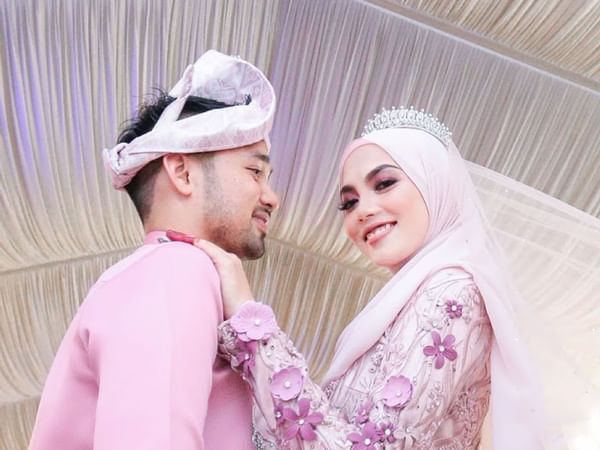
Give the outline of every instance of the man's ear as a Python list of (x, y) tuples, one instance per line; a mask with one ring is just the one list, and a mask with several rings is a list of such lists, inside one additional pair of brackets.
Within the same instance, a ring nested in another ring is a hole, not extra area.
[(173, 153), (165, 155), (162, 159), (162, 164), (169, 181), (175, 190), (186, 197), (192, 194), (192, 185), (190, 178), (191, 165), (192, 161), (186, 155)]

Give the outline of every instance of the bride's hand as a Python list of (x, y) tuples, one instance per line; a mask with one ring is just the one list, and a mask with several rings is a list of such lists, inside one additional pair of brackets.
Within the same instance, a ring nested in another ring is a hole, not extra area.
[(198, 239), (194, 239), (194, 245), (204, 251), (211, 259), (220, 275), (225, 319), (231, 318), (239, 309), (244, 302), (249, 300), (253, 300), (253, 295), (241, 261), (235, 254), (227, 252), (218, 246), (209, 241)]
[(188, 243), (196, 246), (204, 251), (212, 260), (220, 276), (224, 311), (223, 311), (225, 319), (228, 319), (234, 315), (245, 301), (254, 299), (245, 273), (242, 266), (241, 261), (235, 254), (229, 253), (211, 242), (193, 237), (173, 230), (167, 230), (166, 235), (171, 241), (178, 241)]

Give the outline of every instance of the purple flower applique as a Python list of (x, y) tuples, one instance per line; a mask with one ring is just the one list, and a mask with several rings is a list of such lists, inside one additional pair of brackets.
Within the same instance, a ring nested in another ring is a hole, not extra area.
[(285, 419), (283, 415), (283, 405), (281, 404), (277, 404), (275, 408), (275, 413), (276, 425), (279, 426), (283, 425), (285, 423)]
[(376, 449), (375, 445), (380, 441), (381, 437), (380, 433), (375, 424), (369, 421), (364, 424), (364, 426), (360, 432), (353, 432), (348, 435), (348, 438), (353, 444), (351, 448), (353, 450), (374, 450)]
[(446, 303), (446, 312), (451, 319), (458, 319), (458, 318), (462, 317), (463, 309), (463, 305), (459, 303), (455, 300), (448, 300)]
[(373, 405), (371, 401), (369, 399), (367, 402), (360, 406), (355, 415), (354, 420), (356, 424), (361, 424), (366, 422), (369, 418), (370, 413)]
[(236, 356), (237, 364), (242, 366), (242, 371), (243, 375), (247, 378), (250, 376), (251, 370), (255, 365), (255, 355), (257, 348), (257, 342), (255, 341), (246, 342), (238, 339), (236, 346), (237, 351)]
[(260, 340), (269, 338), (272, 334), (276, 332), (278, 328), (274, 315), (270, 307), (256, 302), (249, 301), (245, 303), (239, 311), (232, 317), (230, 322), (232, 327), (238, 334), (239, 339), (246, 342), (254, 340)]
[(394, 436), (395, 426), (390, 422), (386, 423), (381, 423), (378, 428), (379, 433), (381, 437), (380, 438), (382, 442), (393, 443), (396, 441), (396, 437)]
[(284, 437), (286, 440), (290, 440), (299, 435), (302, 440), (309, 441), (314, 441), (317, 437), (314, 431), (315, 427), (323, 421), (324, 417), (322, 413), (318, 412), (310, 413), (310, 403), (308, 399), (304, 398), (298, 400), (298, 414), (292, 408), (285, 408), (283, 411), (283, 415), (288, 424), (284, 432)]
[(442, 368), (446, 359), (453, 361), (457, 358), (457, 352), (453, 349), (455, 338), (451, 333), (442, 340), (440, 334), (436, 331), (432, 331), (431, 333), (433, 341), (433, 345), (424, 347), (423, 351), (426, 356), (435, 356), (435, 368), (438, 369)]
[(393, 376), (389, 378), (382, 392), (384, 404), (389, 407), (404, 407), (411, 398), (412, 397), (413, 389), (412, 385), (409, 379), (401, 375), (399, 376)]
[(304, 378), (300, 370), (296, 367), (290, 367), (281, 370), (274, 374), (270, 384), (270, 391), (274, 398), (286, 401), (290, 400), (298, 396), (300, 393), (304, 383)]

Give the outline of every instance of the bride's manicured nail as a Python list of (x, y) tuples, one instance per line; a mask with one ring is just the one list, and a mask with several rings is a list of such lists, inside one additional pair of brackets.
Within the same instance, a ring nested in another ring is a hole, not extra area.
[(195, 241), (195, 238), (186, 234), (182, 233), (172, 230), (167, 230), (166, 235), (169, 240), (174, 241), (184, 242), (193, 245)]

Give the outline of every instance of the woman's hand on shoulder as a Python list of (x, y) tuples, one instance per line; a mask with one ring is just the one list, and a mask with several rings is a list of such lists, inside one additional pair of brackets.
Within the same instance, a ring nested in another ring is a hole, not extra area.
[(235, 315), (243, 303), (249, 300), (253, 300), (253, 295), (246, 275), (239, 257), (232, 253), (226, 251), (212, 242), (200, 239), (195, 239), (194, 245), (204, 251), (211, 259), (220, 275), (225, 319), (228, 319)]
[(253, 300), (253, 296), (245, 273), (241, 261), (237, 255), (227, 252), (212, 242), (200, 239), (172, 230), (168, 230), (166, 235), (170, 240), (175, 241), (183, 242), (194, 245), (202, 250), (209, 256), (216, 268), (220, 277), (223, 302), (223, 313), (226, 320), (235, 315), (243, 303), (249, 300)]

